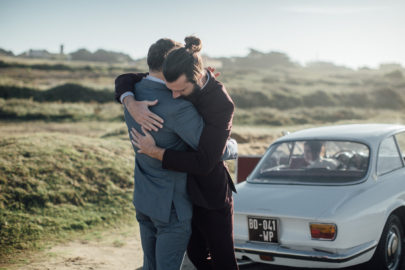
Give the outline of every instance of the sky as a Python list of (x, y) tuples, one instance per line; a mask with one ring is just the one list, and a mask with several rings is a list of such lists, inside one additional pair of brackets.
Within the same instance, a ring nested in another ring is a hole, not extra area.
[(153, 1), (133, 0), (0, 0), (0, 48), (11, 50), (16, 54), (32, 49), (45, 49), (51, 52), (59, 52), (59, 48), (62, 43), (67, 54), (83, 47), (93, 52), (99, 48), (126, 53), (135, 59), (145, 57), (149, 46), (159, 38), (166, 37), (182, 42), (185, 36), (193, 34), (201, 38), (203, 45), (202, 53), (214, 57), (245, 56), (251, 48), (264, 52), (276, 51), (286, 53), (293, 61), (303, 64), (313, 61), (328, 61), (355, 68), (366, 66), (377, 67), (382, 63), (399, 63), (405, 66), (405, 0), (273, 0), (206, 0), (202, 1), (180, 0)]

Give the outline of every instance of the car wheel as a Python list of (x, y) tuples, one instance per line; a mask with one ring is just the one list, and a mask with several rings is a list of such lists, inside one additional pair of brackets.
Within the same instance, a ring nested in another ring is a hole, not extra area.
[(383, 232), (376, 250), (372, 260), (369, 265), (374, 267), (373, 269), (395, 270), (399, 270), (401, 265), (402, 259), (404, 252), (404, 233), (402, 223), (397, 215), (394, 214), (389, 217), (385, 226)]

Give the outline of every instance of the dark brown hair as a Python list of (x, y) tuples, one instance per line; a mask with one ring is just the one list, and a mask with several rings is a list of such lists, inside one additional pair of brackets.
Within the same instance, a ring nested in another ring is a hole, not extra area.
[(162, 66), (165, 59), (171, 50), (182, 46), (181, 44), (173, 40), (167, 38), (164, 38), (160, 39), (150, 46), (147, 57), (147, 63), (149, 67), (150, 70), (155, 71), (162, 71)]
[(323, 143), (319, 141), (306, 141), (304, 145), (307, 145), (310, 149), (312, 156), (312, 158), (316, 158), (320, 157), (320, 155), (323, 145)]
[(199, 75), (203, 73), (203, 64), (202, 59), (199, 53), (202, 48), (202, 44), (200, 39), (194, 36), (189, 36), (185, 38), (185, 46), (174, 50), (169, 53), (165, 60), (163, 64), (163, 73), (165, 77), (166, 81), (171, 82), (176, 81), (184, 73), (189, 82), (196, 84), (198, 80)]

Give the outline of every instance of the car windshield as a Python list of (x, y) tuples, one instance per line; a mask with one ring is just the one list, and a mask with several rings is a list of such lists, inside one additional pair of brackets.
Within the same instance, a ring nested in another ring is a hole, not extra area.
[(360, 143), (348, 141), (342, 141), (308, 140), (306, 141), (296, 141), (284, 142), (272, 145), (250, 176), (249, 181), (257, 182), (294, 183), (302, 184), (304, 183), (327, 184), (340, 184), (349, 183), (363, 178), (367, 172), (369, 160), (369, 148), (365, 145)]

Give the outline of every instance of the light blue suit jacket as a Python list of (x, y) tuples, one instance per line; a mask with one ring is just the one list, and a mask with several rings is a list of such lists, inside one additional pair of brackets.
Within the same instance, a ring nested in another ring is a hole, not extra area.
[[(144, 154), (137, 154), (135, 160), (135, 183), (133, 201), (135, 208), (145, 215), (163, 222), (169, 222), (171, 206), (174, 205), (179, 220), (184, 220), (192, 218), (192, 206), (186, 190), (186, 173), (171, 171), (163, 169), (160, 161), (152, 158)], [(152, 131), (151, 134), (160, 147), (168, 149), (174, 149), (183, 151), (187, 150), (187, 144), (196, 150), (202, 130), (204, 126), (203, 120), (191, 103), (183, 99), (174, 99), (169, 89), (162, 83), (147, 79), (143, 79), (142, 81), (136, 84), (136, 99), (140, 101), (143, 100), (159, 100), (157, 105), (150, 107), (150, 110), (164, 119), (164, 126), (156, 132)], [(125, 119), (129, 131), (133, 126), (138, 132), (142, 133), (140, 125), (134, 121), (127, 110), (125, 108)], [(138, 150), (134, 145), (134, 151)]]

